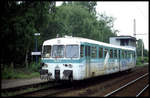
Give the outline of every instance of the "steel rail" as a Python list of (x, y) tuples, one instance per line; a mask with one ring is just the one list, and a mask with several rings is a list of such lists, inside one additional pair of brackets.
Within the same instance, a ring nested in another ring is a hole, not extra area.
[(144, 89), (143, 89), (135, 96), (138, 97), (149, 87), (149, 84), (145, 86)]
[(28, 84), (14, 87), (8, 88), (4, 88), (3, 87), (2, 92), (7, 92), (5, 91), (9, 92), (7, 91), (13, 91), (23, 88), (35, 87), (40, 85), (44, 85), (54, 82), (52, 81), (44, 81), (46, 82), (34, 83)]
[(31, 91), (18, 94), (17, 94), (13, 96), (10, 97), (23, 96), (29, 94), (30, 94), (44, 90), (50, 89), (56, 87), (58, 87), (62, 84), (57, 83), (56, 85), (56, 83), (54, 84), (53, 85), (42, 88), (35, 90)]
[(145, 74), (140, 77), (136, 79), (131, 81), (117, 89), (109, 93), (104, 96), (105, 97), (109, 96), (117, 92), (122, 89), (131, 84), (144, 77), (149, 74), (147, 73)]
[[(55, 83), (52, 81), (46, 81), (48, 82), (44, 82), (32, 84), (20, 86), (12, 88), (5, 89), (3, 90), (2, 88), (2, 92), (5, 93), (12, 93), (12, 95), (9, 95), (10, 97), (24, 95), (24, 94), (33, 93), (38, 91), (43, 90), (50, 88), (52, 88), (56, 86), (59, 86), (59, 83)], [(31, 88), (35, 88), (35, 89), (31, 91), (23, 91), (29, 89), (30, 89)], [(23, 90), (22, 92), (17, 94), (18, 93), (14, 94), (13, 93), (21, 90)], [(41, 87), (44, 86), (46, 87)], [(51, 84), (53, 85), (50, 85)]]
[[(68, 86), (67, 87), (66, 86), (63, 86), (63, 84), (57, 84), (56, 86), (50, 87), (51, 88), (41, 89), (41, 90), (38, 90), (34, 92), (30, 92), (29, 93), (27, 92), (28, 93), (21, 94), (16, 96), (23, 96), (23, 97), (26, 97), (31, 95), (31, 97), (36, 97), (39, 96), (38, 94), (42, 92), (42, 95), (40, 95), (40, 97), (55, 96), (56, 94), (60, 94), (60, 93), (66, 92), (66, 91), (72, 90), (72, 87)], [(57, 87), (60, 87), (59, 89)], [(62, 87), (62, 88), (61, 87)], [(48, 92), (48, 93), (47, 93)]]

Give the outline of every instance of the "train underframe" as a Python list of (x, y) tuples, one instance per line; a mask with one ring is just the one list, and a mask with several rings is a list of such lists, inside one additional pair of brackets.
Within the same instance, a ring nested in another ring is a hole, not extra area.
[(41, 79), (54, 80), (59, 81), (59, 80), (66, 80), (73, 81), (73, 71), (71, 70), (65, 70), (63, 71), (63, 75), (62, 79), (60, 77), (60, 70), (55, 70), (54, 74), (54, 78), (52, 78), (52, 73), (48, 72), (48, 69), (41, 69), (40, 72), (40, 77)]

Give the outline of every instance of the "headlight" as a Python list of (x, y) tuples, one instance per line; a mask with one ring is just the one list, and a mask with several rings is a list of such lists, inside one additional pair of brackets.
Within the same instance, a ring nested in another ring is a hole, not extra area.
[(72, 64), (63, 64), (63, 66), (71, 68), (73, 67)]
[(47, 58), (51, 57), (50, 56), (50, 54), (48, 53), (44, 56)]
[(69, 64), (69, 67), (72, 68), (72, 64)]
[(46, 64), (45, 63), (43, 67), (46, 67), (47, 69), (48, 65)]

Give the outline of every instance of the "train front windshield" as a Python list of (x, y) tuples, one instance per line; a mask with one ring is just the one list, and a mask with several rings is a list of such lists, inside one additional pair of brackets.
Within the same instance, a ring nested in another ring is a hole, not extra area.
[[(54, 58), (65, 58), (63, 57), (68, 58), (78, 58), (79, 56), (79, 45), (65, 45), (67, 46), (63, 45), (54, 45), (52, 46), (44, 46), (43, 51), (43, 53), (42, 57), (45, 58), (51, 57)], [(51, 49), (52, 47), (52, 51)]]
[(47, 45), (43, 47), (42, 57), (45, 58), (49, 58), (51, 55), (51, 46), (49, 45)]
[(70, 58), (75, 58), (79, 57), (79, 46), (77, 45), (65, 45), (67, 46), (61, 45), (54, 45), (52, 49), (52, 57), (55, 58), (65, 58), (63, 57)]
[(79, 46), (77, 45), (66, 45), (66, 58), (78, 58), (79, 56)]
[(52, 57), (55, 58), (63, 58), (64, 56), (64, 45), (54, 45), (52, 49)]

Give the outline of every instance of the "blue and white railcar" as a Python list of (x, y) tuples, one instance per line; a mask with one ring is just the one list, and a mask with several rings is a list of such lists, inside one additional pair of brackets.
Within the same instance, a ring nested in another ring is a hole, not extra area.
[(134, 68), (136, 64), (136, 50), (134, 49), (121, 46), (118, 46), (105, 43), (84, 38), (76, 37), (72, 37), (67, 36), (60, 38), (56, 38), (45, 41), (44, 42), (42, 48), (42, 59), (41, 57), (42, 63), (42, 67), (40, 72), (41, 76), (41, 78), (46, 77), (47, 79), (60, 80), (81, 80), (97, 76), (114, 73), (120, 71), (122, 71)]

